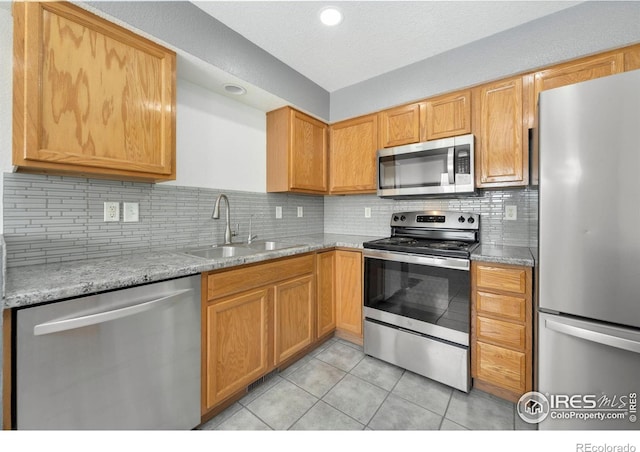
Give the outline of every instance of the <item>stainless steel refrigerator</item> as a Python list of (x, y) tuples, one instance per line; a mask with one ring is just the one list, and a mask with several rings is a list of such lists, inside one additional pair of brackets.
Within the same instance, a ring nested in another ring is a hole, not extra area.
[[(539, 99), (539, 246), (537, 344), (537, 390), (547, 396), (552, 414), (539, 424), (539, 429), (619, 429), (640, 430), (640, 421), (636, 420), (635, 396), (640, 392), (640, 71), (633, 71), (542, 92)], [(585, 419), (597, 411), (620, 419)]]

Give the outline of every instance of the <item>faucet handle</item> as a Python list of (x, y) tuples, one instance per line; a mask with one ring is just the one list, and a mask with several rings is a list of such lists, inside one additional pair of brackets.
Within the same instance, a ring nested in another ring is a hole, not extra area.
[(232, 231), (231, 232), (232, 237), (233, 237), (237, 236), (240, 228), (240, 224), (238, 223), (236, 223), (236, 229)]

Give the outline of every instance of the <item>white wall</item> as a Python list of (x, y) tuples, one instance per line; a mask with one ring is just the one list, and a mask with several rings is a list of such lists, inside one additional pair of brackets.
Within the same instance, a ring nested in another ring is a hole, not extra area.
[(169, 182), (174, 185), (260, 192), (266, 192), (266, 118), (265, 113), (236, 101), (220, 95), (187, 81), (178, 78), (177, 85), (177, 140), (177, 177), (175, 182)]
[(12, 38), (13, 24), (12, 26), (11, 3), (0, 1), (0, 233), (3, 233), (3, 218), (2, 214), (3, 204), (3, 173), (6, 171), (12, 171), (11, 159), (12, 145), (12, 63), (13, 59)]

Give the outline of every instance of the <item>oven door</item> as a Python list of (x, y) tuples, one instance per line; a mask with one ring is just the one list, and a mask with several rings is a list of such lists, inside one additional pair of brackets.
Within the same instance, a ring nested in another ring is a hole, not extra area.
[(470, 308), (470, 265), (467, 259), (437, 257), (416, 255), (365, 249), (364, 292), (364, 317), (463, 346), (469, 346)]

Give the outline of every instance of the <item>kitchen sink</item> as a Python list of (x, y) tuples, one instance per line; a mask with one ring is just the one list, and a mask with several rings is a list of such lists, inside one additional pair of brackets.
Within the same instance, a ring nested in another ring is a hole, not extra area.
[(211, 247), (203, 249), (191, 250), (185, 251), (186, 254), (192, 255), (209, 259), (228, 257), (245, 256), (253, 254), (257, 251), (244, 246), (228, 245), (223, 246)]
[(291, 244), (283, 242), (271, 241), (257, 241), (250, 244), (240, 244), (222, 245), (183, 251), (187, 254), (204, 258), (210, 259), (230, 257), (246, 256), (266, 251), (280, 250), (295, 247), (300, 245)]
[(254, 250), (261, 251), (261, 250), (268, 251), (273, 250), (277, 250), (300, 246), (300, 245), (291, 244), (282, 242), (272, 241), (257, 241), (247, 245), (246, 246)]

